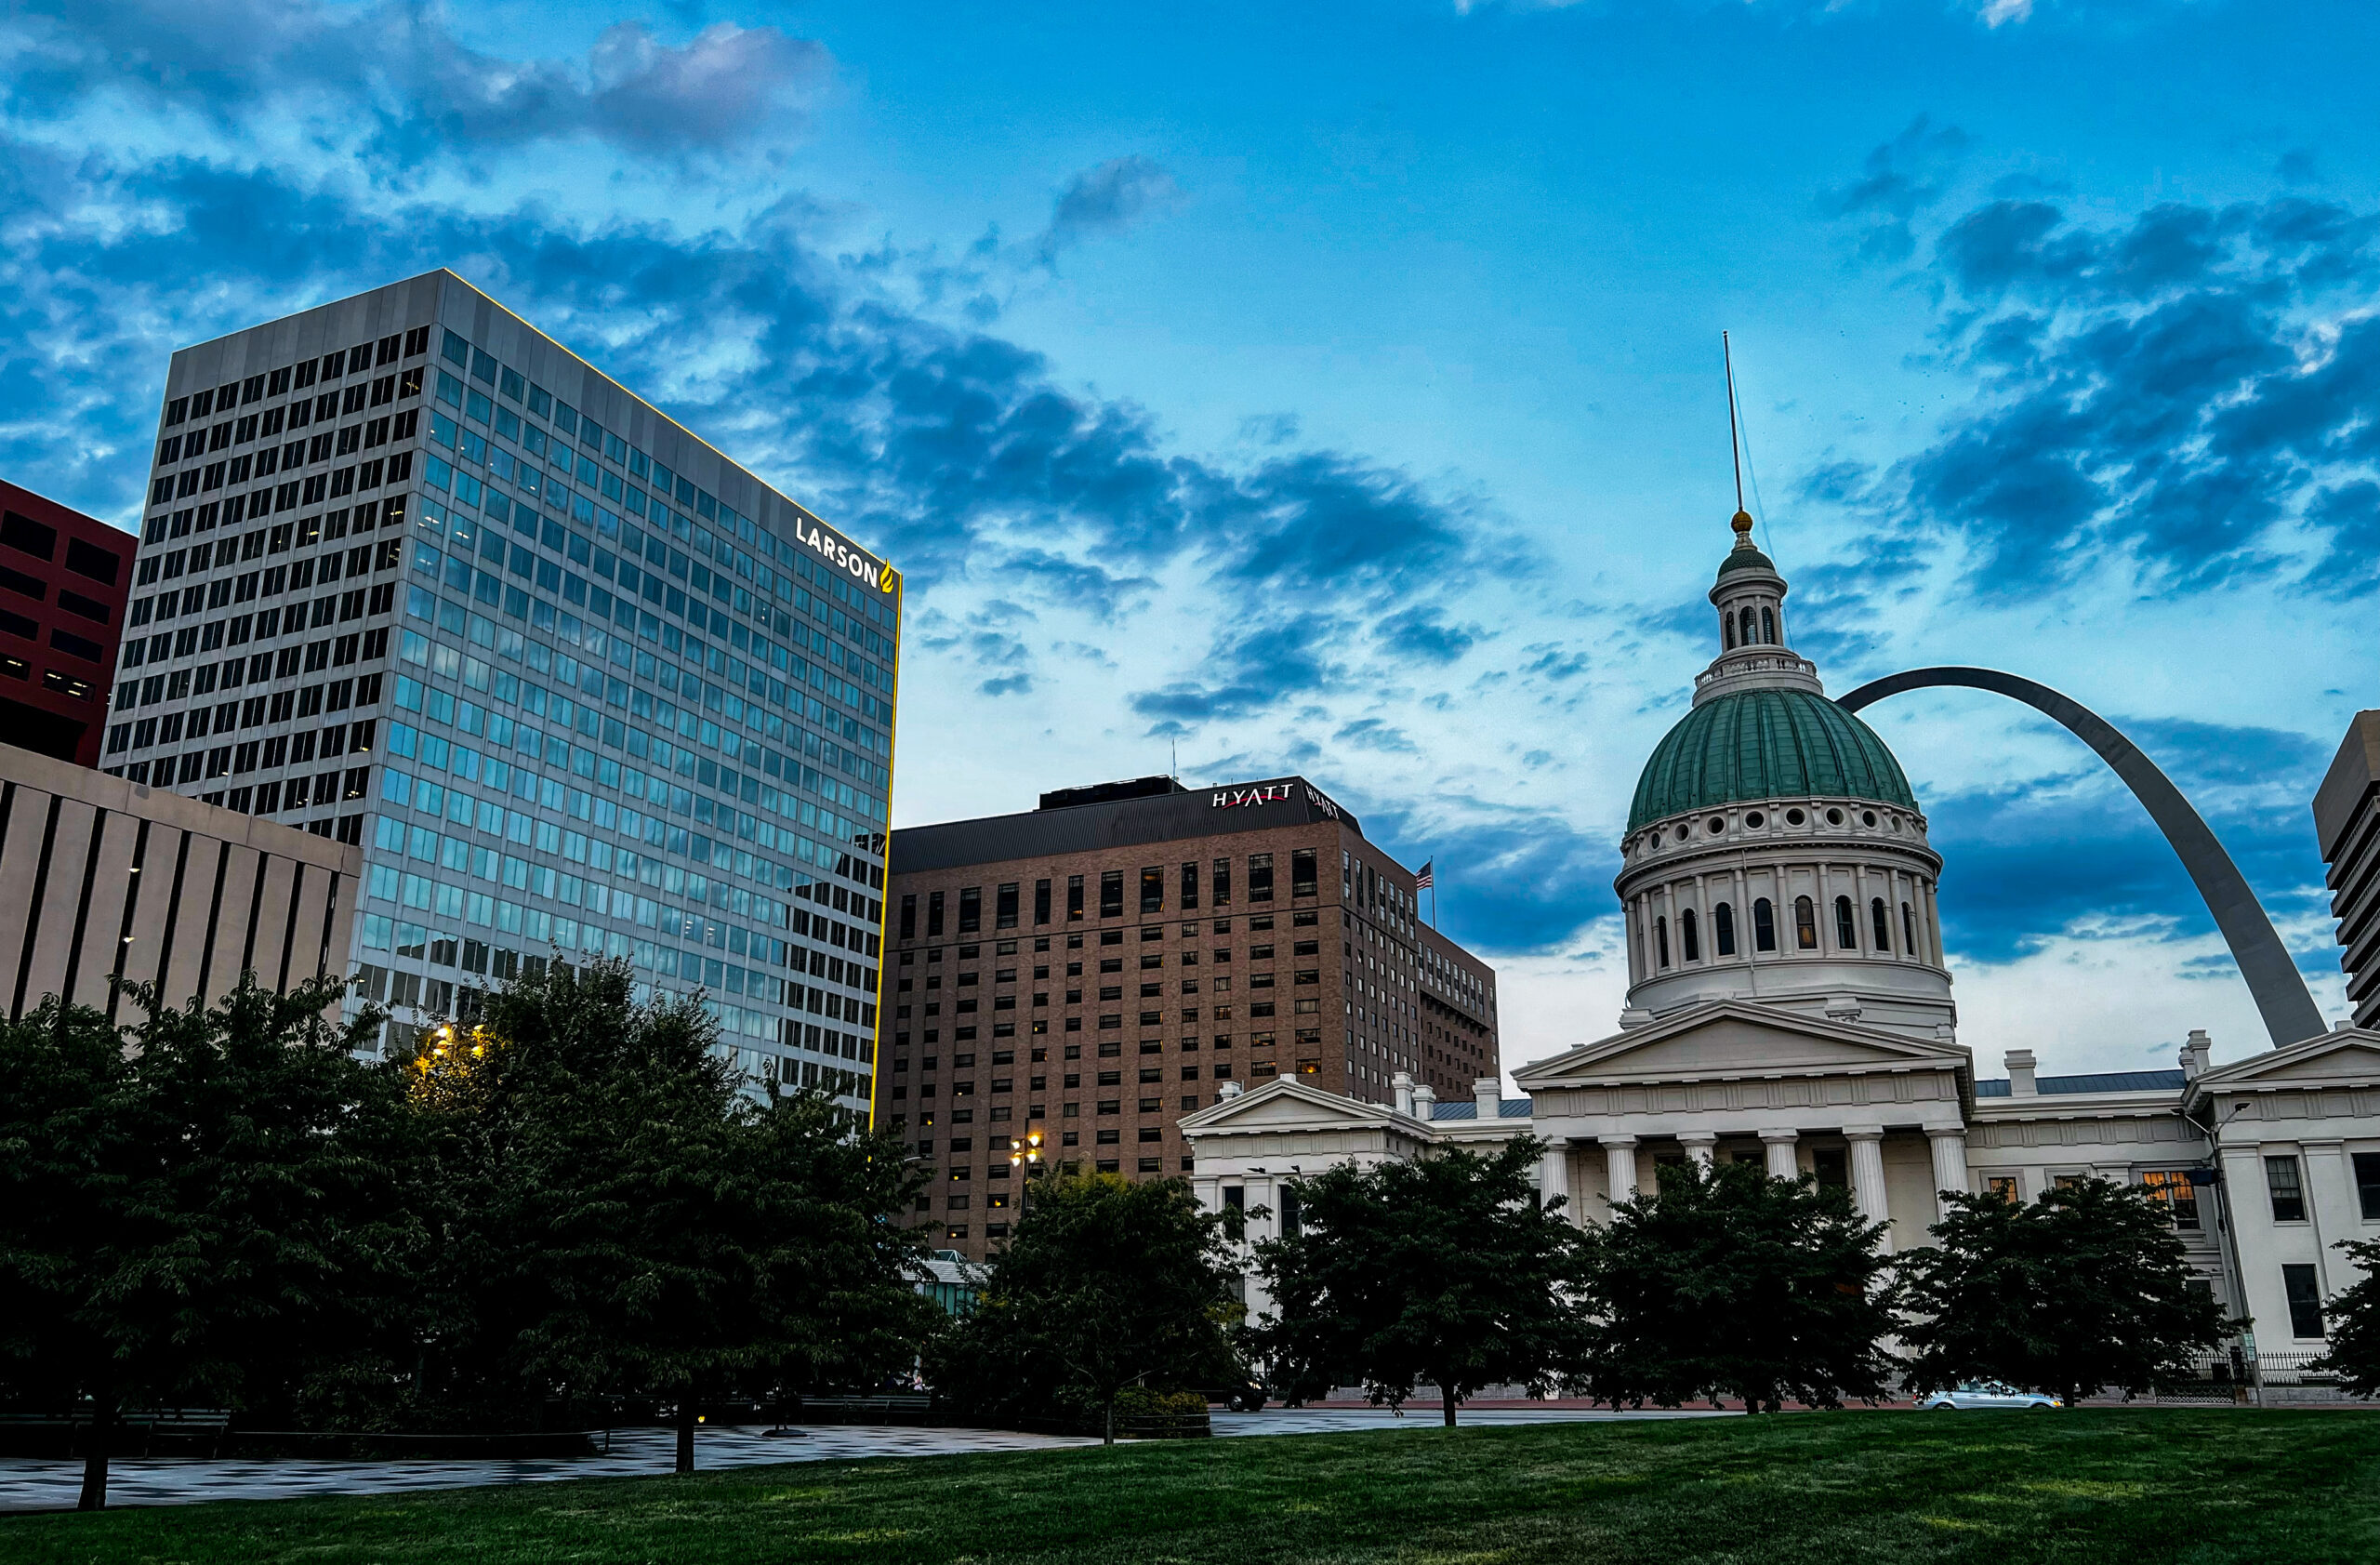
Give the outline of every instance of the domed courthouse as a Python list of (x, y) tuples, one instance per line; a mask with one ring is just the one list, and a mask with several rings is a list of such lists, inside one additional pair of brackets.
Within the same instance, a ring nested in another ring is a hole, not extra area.
[[(2380, 1034), (2346, 1028), (2216, 1068), (2204, 1033), (2192, 1033), (2174, 1069), (2044, 1077), (2026, 1048), (2005, 1052), (2005, 1078), (1978, 1081), (1958, 1024), (1937, 903), (1941, 863), (1908, 777), (1882, 738), (1826, 695), (1816, 666), (1792, 650), (1784, 609), (1788, 584), (1751, 539), (1752, 518), (1739, 511), (1734, 542), (1709, 593), (1717, 656), (1696, 678), (1692, 708), (1654, 749), (1634, 789), (1615, 887), (1624, 916), (1630, 987), (1617, 1031), (1515, 1070), (1525, 1099), (1503, 1100), (1497, 1081), (1481, 1080), (1471, 1101), (1443, 1102), (1401, 1077), (1394, 1104), (1367, 1103), (1282, 1079), (1183, 1119), (1204, 1202), (1280, 1210), (1280, 1183), (1342, 1160), (1368, 1162), (1532, 1134), (1547, 1141), (1542, 1184), (1579, 1221), (1601, 1221), (1612, 1201), (1648, 1188), (1660, 1162), (1728, 1159), (1845, 1187), (1897, 1249), (1924, 1242), (1944, 1190), (1992, 1189), (2028, 1200), (2059, 1179), (2095, 1174), (2145, 1187), (2170, 1211), (2201, 1280), (2236, 1313), (2253, 1315), (2264, 1354), (2320, 1347), (2322, 1300), (2355, 1280), (2334, 1241), (2380, 1236)], [(2215, 1201), (2229, 1202), (2236, 1245), (2219, 1233)]]

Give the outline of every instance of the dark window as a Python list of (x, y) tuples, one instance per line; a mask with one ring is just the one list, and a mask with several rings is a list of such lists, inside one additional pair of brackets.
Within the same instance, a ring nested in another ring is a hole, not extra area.
[(1679, 922), (1684, 959), (1689, 962), (1700, 960), (1699, 922), (1696, 910), (1689, 908), (1681, 912)]
[(1730, 903), (1719, 902), (1712, 910), (1713, 939), (1715, 953), (1722, 958), (1737, 954), (1737, 945), (1733, 911)]
[(1274, 883), (1272, 855), (1268, 854), (1254, 854), (1250, 856), (1247, 882), (1247, 895), (1251, 902), (1263, 902), (1272, 900), (1274, 895)]
[(1279, 1201), (1279, 1211), (1281, 1232), (1284, 1237), (1294, 1237), (1300, 1234), (1302, 1227), (1302, 1205), (1299, 1191), (1293, 1183), (1281, 1187)]
[(1318, 882), (1317, 856), (1315, 849), (1296, 849), (1291, 852), (1292, 897), (1313, 896), (1317, 895)]
[(1069, 922), (1079, 922), (1085, 918), (1085, 894), (1084, 878), (1080, 875), (1073, 875), (1068, 878), (1066, 917)]
[(10, 510), (0, 520), (0, 545), (48, 561), (54, 559), (58, 534), (55, 528)]
[(1045, 877), (1036, 882), (1034, 921), (1037, 925), (1045, 925), (1051, 921), (1052, 906), (1052, 882)]
[(904, 894), (901, 900), (899, 924), (899, 938), (906, 940), (916, 937), (917, 900), (916, 894)]
[(1195, 860), (1182, 864), (1180, 873), (1180, 908), (1185, 911), (1196, 910), (1199, 905), (1199, 866)]
[(2287, 1264), (2281, 1269), (2293, 1335), (2299, 1339), (2320, 1338), (2326, 1334), (2316, 1268), (2312, 1264)]
[(2265, 1161), (2273, 1220), (2277, 1222), (2298, 1222), (2307, 1220), (2307, 1213), (2298, 1160), (2294, 1156), (2268, 1156)]
[(0, 589), (18, 593), (37, 601), (45, 601), (46, 594), (46, 585), (39, 577), (5, 566), (0, 566)]
[(1871, 908), (1873, 948), (1881, 952), (1889, 952), (1891, 948), (1889, 935), (1889, 922), (1885, 904), (1882, 898), (1872, 898)]
[(1805, 895), (1797, 897), (1794, 904), (1795, 926), (1797, 948), (1812, 951), (1818, 948), (1818, 935), (1815, 919), (1815, 907), (1811, 898)]
[(1100, 890), (1100, 918), (1104, 919), (1122, 917), (1123, 909), (1123, 872), (1118, 869), (1102, 872)]
[(1904, 952), (1910, 954), (1919, 954), (1913, 922), (1913, 912), (1911, 903), (1903, 902), (1900, 907), (1904, 935)]
[(1140, 912), (1144, 915), (1162, 911), (1164, 905), (1164, 879), (1162, 868), (1144, 867), (1140, 873)]
[(939, 936), (944, 931), (945, 905), (945, 893), (938, 890), (930, 893), (928, 900), (927, 936), (931, 937)]
[(2351, 1158), (2362, 1216), (2367, 1220), (2380, 1220), (2380, 1153), (2357, 1153)]
[(998, 886), (996, 895), (996, 929), (1012, 929), (1018, 925), (1020, 886), (1018, 882), (1007, 882)]
[(57, 650), (96, 664), (104, 661), (106, 655), (105, 650), (99, 643), (60, 629), (53, 628), (48, 634), (49, 644)]
[(1769, 899), (1763, 897), (1755, 900), (1753, 914), (1755, 950), (1773, 951), (1778, 948), (1773, 908)]
[(964, 887), (959, 891), (958, 932), (963, 934), (979, 932), (981, 918), (981, 892), (979, 887)]
[(109, 623), (112, 614), (108, 605), (61, 588), (58, 600), (60, 607), (69, 612), (101, 624)]
[(1763, 643), (1773, 644), (1778, 642), (1775, 610), (1769, 606), (1764, 606), (1760, 611)]
[(1218, 858), (1213, 861), (1210, 888), (1211, 907), (1219, 908), (1228, 906), (1232, 900), (1231, 859)]
[(1658, 915), (1653, 922), (1659, 966), (1666, 970), (1671, 964), (1670, 950), (1667, 922), (1665, 917)]
[(1817, 1148), (1813, 1150), (1812, 1160), (1815, 1182), (1820, 1186), (1843, 1188), (1848, 1187), (1847, 1160), (1847, 1148)]
[(1858, 930), (1852, 903), (1846, 895), (1838, 895), (1834, 901), (1835, 928), (1839, 948), (1845, 950), (1857, 949)]

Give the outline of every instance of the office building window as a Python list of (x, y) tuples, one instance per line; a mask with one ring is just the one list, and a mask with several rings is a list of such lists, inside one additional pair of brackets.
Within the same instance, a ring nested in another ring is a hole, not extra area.
[(2281, 1267), (2285, 1295), (2290, 1316), (2293, 1336), (2302, 1339), (2321, 1338), (2326, 1334), (2316, 1268), (2312, 1264), (2288, 1264)]
[(2307, 1218), (2299, 1164), (2295, 1156), (2269, 1156), (2264, 1159), (2273, 1220), (2277, 1222), (2302, 1222)]

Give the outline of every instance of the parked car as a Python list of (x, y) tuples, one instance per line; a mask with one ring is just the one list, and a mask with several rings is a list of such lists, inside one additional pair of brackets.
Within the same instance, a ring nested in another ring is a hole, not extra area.
[(1935, 1391), (1919, 1401), (1919, 1408), (1928, 1410), (2007, 1409), (2046, 1410), (2063, 1408), (2063, 1399), (2048, 1393), (2025, 1390), (1996, 1382), (1968, 1382), (1950, 1389)]

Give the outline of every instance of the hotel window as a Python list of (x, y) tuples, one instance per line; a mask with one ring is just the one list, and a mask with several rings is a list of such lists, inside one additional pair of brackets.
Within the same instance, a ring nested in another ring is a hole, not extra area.
[(1045, 925), (1051, 921), (1052, 904), (1052, 882), (1050, 879), (1045, 878), (1036, 881), (1034, 922), (1037, 926)]
[(2301, 1339), (2320, 1339), (2326, 1335), (2316, 1269), (2312, 1264), (2289, 1264), (2282, 1267), (2284, 1292), (2290, 1316), (2293, 1336)]
[(1292, 897), (1313, 897), (1318, 894), (1318, 874), (1316, 851), (1312, 849), (1298, 849), (1291, 852)]
[(2367, 1220), (2380, 1220), (2380, 1153), (2358, 1153), (2352, 1155), (2352, 1164), (2359, 1198), (2361, 1216)]
[(1796, 898), (1794, 904), (1795, 930), (1797, 948), (1812, 951), (1818, 948), (1818, 936), (1815, 920), (1815, 907), (1811, 898), (1805, 895)]
[(1084, 878), (1080, 874), (1068, 877), (1066, 913), (1067, 922), (1081, 922), (1085, 916), (1085, 894)]
[(944, 931), (945, 892), (937, 890), (928, 893), (927, 935), (930, 938), (941, 935)]
[(2269, 1156), (2264, 1159), (2273, 1220), (2277, 1222), (2302, 1222), (2307, 1218), (2298, 1160), (2294, 1156)]
[(980, 887), (965, 887), (959, 891), (958, 932), (963, 934), (980, 932), (981, 902)]
[(1195, 860), (1182, 864), (1180, 873), (1180, 908), (1185, 911), (1196, 910), (1199, 905), (1199, 866)]
[(996, 929), (1014, 929), (1018, 923), (1020, 885), (1017, 882), (998, 884), (996, 894)]
[(2202, 1227), (2194, 1188), (2182, 1170), (2147, 1171), (2142, 1181), (2144, 1191), (2151, 1201), (2165, 1211), (2177, 1229), (2196, 1231)]
[(1164, 904), (1163, 891), (1164, 876), (1161, 867), (1144, 867), (1140, 873), (1140, 912), (1144, 915), (1162, 912)]
[(1102, 871), (1100, 889), (1100, 917), (1104, 919), (1121, 918), (1123, 911), (1123, 889), (1124, 876), (1121, 870)]
[(1755, 899), (1753, 913), (1755, 949), (1761, 951), (1774, 951), (1777, 948), (1776, 927), (1772, 905), (1769, 899), (1764, 897)]
[(917, 909), (917, 900), (916, 894), (904, 894), (901, 900), (899, 922), (899, 937), (906, 940), (914, 938), (916, 934)]
[(1210, 889), (1211, 908), (1221, 908), (1230, 905), (1232, 898), (1231, 859), (1218, 858), (1212, 861)]
[(1251, 854), (1249, 862), (1247, 883), (1247, 895), (1251, 902), (1263, 902), (1272, 900), (1274, 895), (1274, 884), (1272, 854)]

